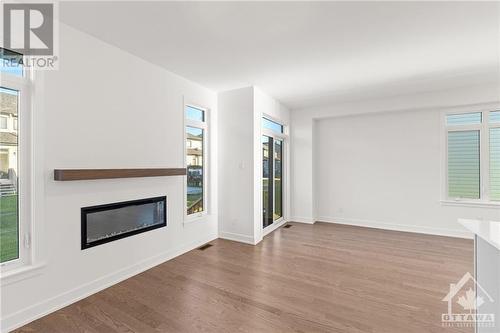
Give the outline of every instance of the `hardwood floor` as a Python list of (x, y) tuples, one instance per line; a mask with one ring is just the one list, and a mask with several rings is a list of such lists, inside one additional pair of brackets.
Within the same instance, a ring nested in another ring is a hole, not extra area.
[(219, 239), (204, 251), (194, 250), (27, 325), (15, 332), (45, 332), (58, 333), (81, 332), (344, 332), (416, 333), (437, 332), (473, 332), (470, 328), (441, 328), (441, 313), (446, 313), (447, 305), (441, 300), (449, 290), (449, 284), (457, 282), (466, 272), (473, 270), (473, 241), (467, 240), (321, 223), (310, 225), (292, 223), (292, 227), (288, 229), (281, 228), (269, 235), (257, 247)]

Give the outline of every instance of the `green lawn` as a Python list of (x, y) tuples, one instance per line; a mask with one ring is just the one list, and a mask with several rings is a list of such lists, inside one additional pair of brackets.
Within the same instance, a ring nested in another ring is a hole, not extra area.
[(18, 226), (17, 219), (18, 221), (17, 195), (12, 195), (10, 196), (4, 196), (0, 197), (0, 262), (4, 262), (10, 260), (18, 258)]
[[(275, 208), (276, 210), (273, 214), (273, 220), (275, 220), (282, 216), (282, 190), (281, 179), (277, 178), (275, 180), (275, 185), (274, 192)], [(270, 181), (266, 178), (263, 178), (263, 205), (264, 205), (263, 209), (267, 211), (269, 210), (268, 207), (268, 196), (269, 194), (267, 190), (268, 188), (268, 181)]]

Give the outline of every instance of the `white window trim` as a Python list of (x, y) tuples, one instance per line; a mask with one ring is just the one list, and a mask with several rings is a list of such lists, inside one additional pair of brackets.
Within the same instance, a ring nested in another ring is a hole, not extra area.
[(25, 69), (25, 76), (21, 78), (16, 76), (2, 73), (0, 80), (0, 85), (13, 88), (24, 87), (24, 91), (22, 95), (28, 97), (22, 102), (25, 108), (20, 110), (18, 117), (18, 128), (20, 132), (19, 151), (23, 154), (19, 157), (20, 172), (23, 172), (22, 190), (30, 196), (19, 199), (28, 203), (29, 211), (24, 214), (28, 219), (24, 229), (30, 234), (30, 247), (26, 250), (22, 261), (10, 261), (0, 265), (0, 286), (4, 286), (42, 274), (45, 266), (44, 229), (45, 204), (44, 199), (44, 184), (45, 180), (44, 159), (44, 130), (43, 126), (44, 114), (44, 74), (41, 70), (36, 72), (36, 79), (34, 73), (28, 69)]
[[(443, 162), (442, 169), (442, 194), (441, 205), (446, 206), (479, 207), (477, 208), (496, 208), (500, 207), (500, 201), (492, 201), (489, 197), (489, 190), (490, 184), (489, 180), (490, 172), (489, 129), (500, 127), (499, 123), (489, 124), (489, 112), (500, 110), (500, 105), (496, 103), (487, 104), (470, 107), (462, 107), (448, 110), (442, 113), (441, 121)], [(452, 198), (448, 196), (448, 132), (455, 131), (470, 131), (474, 130), (480, 130), (480, 199), (456, 198)], [(447, 116), (454, 114), (478, 113), (482, 112), (482, 120), (481, 124), (467, 125), (459, 125), (447, 126)]]
[[(186, 128), (187, 126), (203, 129), (203, 183), (203, 210), (204, 211), (188, 215), (187, 212), (187, 174), (184, 178), (184, 197), (183, 201), (184, 217), (184, 225), (203, 220), (203, 218), (210, 214), (209, 209), (209, 196), (208, 196), (210, 177), (210, 153), (206, 153), (210, 151), (209, 129), (210, 125), (210, 109), (197, 103), (193, 103), (189, 101), (185, 101), (183, 104), (183, 116), (184, 122), (183, 131), (184, 135), (183, 152), (183, 165), (187, 170), (187, 163), (186, 159), (187, 151), (187, 137)], [(197, 121), (186, 118), (186, 109), (188, 106), (205, 111), (204, 112), (204, 121)]]
[(20, 178), (18, 186), (19, 214), (19, 258), (9, 261), (0, 264), (1, 281), (2, 285), (26, 278), (26, 274), (31, 274), (31, 270), (37, 270), (41, 265), (34, 265), (33, 245), (34, 241), (33, 233), (34, 225), (33, 220), (34, 216), (33, 212), (35, 191), (34, 184), (34, 166), (33, 168), (34, 154), (33, 98), (33, 73), (25, 69), (25, 77), (19, 77), (2, 72), (0, 86), (16, 90), (20, 93), (19, 101), (18, 120), (18, 128), (19, 132), (18, 141), (18, 167)]
[[(263, 113), (261, 118), (265, 118), (283, 126), (283, 134), (263, 127), (261, 122), (261, 135), (271, 137), (282, 141), (282, 212), (282, 216), (266, 227), (263, 227), (261, 220), (261, 227), (263, 231), (263, 235), (266, 235), (287, 219), (288, 213), (288, 191), (289, 177), (288, 179), (289, 171), (289, 162), (288, 158), (289, 154), (289, 144), (288, 125), (281, 120), (267, 114)], [(260, 160), (263, 161), (262, 149), (260, 149), (261, 153)], [(273, 201), (273, 213), (275, 208), (275, 204)], [(262, 192), (262, 187), (260, 191)]]

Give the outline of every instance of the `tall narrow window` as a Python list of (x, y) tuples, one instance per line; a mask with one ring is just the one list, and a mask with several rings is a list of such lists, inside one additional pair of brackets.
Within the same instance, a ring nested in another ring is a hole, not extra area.
[(186, 122), (186, 165), (187, 169), (186, 194), (186, 215), (200, 214), (205, 211), (206, 185), (206, 140), (207, 136), (206, 111), (202, 109), (191, 106), (186, 106), (185, 112)]
[(283, 181), (283, 167), (282, 163), (283, 157), (283, 150), (282, 152), (283, 145), (283, 141), (276, 139), (274, 142), (274, 214), (273, 219), (275, 220), (281, 218), (283, 215), (282, 209), (283, 207), (282, 194), (283, 184), (282, 179)]
[(18, 184), (19, 172), (18, 155), (19, 151), (18, 138), (19, 134), (17, 128), (14, 128), (14, 121), (8, 121), (18, 118), (20, 102), (19, 104), (20, 91), (1, 86), (0, 91), (1, 108), (0, 152), (0, 263), (12, 261), (18, 259), (20, 254), (19, 241), (20, 228), (19, 213), (19, 189)]
[(272, 165), (270, 156), (271, 150), (270, 144), (272, 143), (272, 138), (264, 135), (262, 138), (262, 146), (263, 168), (262, 178), (263, 194), (263, 226), (266, 227), (273, 223), (273, 190), (272, 185), (273, 183), (272, 178), (273, 170), (271, 169)]
[(32, 194), (30, 173), (26, 170), (32, 170), (31, 161), (32, 152), (31, 111), (30, 104), (32, 81), (31, 73), (22, 66), (22, 55), (0, 47), (0, 178), (0, 263), (3, 271), (16, 268), (30, 263), (31, 231), (32, 227), (31, 212)]

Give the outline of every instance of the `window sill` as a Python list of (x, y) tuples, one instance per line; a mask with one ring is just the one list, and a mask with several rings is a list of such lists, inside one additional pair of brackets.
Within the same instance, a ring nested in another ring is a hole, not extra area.
[(200, 214), (195, 214), (188, 216), (185, 217), (183, 224), (186, 225), (192, 224), (200, 221), (209, 216), (210, 215), (206, 213), (202, 213)]
[(43, 268), (46, 266), (45, 263), (38, 263), (40, 264), (28, 265), (24, 266), (10, 270), (6, 272), (1, 272), (0, 277), (0, 286), (5, 286), (17, 282), (30, 278), (37, 276), (42, 274)]
[(444, 206), (456, 206), (463, 207), (482, 208), (500, 208), (500, 202), (471, 201), (463, 200), (441, 200), (441, 205)]

